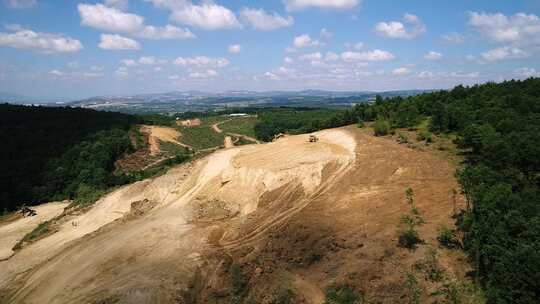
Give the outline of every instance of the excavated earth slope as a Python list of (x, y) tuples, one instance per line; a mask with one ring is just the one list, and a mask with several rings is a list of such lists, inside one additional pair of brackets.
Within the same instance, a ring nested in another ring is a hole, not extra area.
[[(408, 295), (402, 283), (404, 271), (422, 257), (427, 248), (436, 246), (436, 230), (439, 225), (450, 223), (451, 189), (456, 187), (452, 166), (438, 156), (400, 146), (386, 139), (375, 138), (363, 131), (349, 127), (317, 132), (318, 142), (309, 144), (307, 135), (290, 136), (269, 144), (245, 146), (218, 151), (202, 159), (176, 167), (164, 175), (123, 187), (102, 198), (86, 213), (63, 218), (57, 232), (25, 247), (0, 264), (0, 302), (21, 303), (275, 303), (282, 290), (289, 290), (294, 303), (321, 303), (324, 299), (324, 289), (331, 284), (351, 281), (370, 298), (395, 301)], [(425, 243), (414, 252), (396, 247), (395, 229), (401, 215), (411, 209), (403, 199), (406, 187), (414, 188), (416, 205), (426, 222), (418, 229)], [(440, 258), (450, 277), (462, 278), (464, 271), (461, 253), (445, 250)], [(428, 297), (430, 287), (427, 282), (422, 297)]]

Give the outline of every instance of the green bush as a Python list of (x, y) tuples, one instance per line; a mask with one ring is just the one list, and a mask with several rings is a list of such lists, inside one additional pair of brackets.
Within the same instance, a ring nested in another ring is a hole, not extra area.
[(357, 127), (360, 128), (364, 128), (365, 124), (363, 120), (360, 118), (359, 118), (357, 122)]
[(400, 224), (398, 226), (398, 246), (410, 249), (415, 249), (417, 244), (423, 243), (418, 233), (415, 229), (417, 223), (415, 219), (407, 215), (403, 215), (400, 220)]
[(358, 292), (351, 286), (347, 284), (339, 284), (341, 285), (330, 286), (326, 291), (326, 295), (324, 304), (360, 304), (365, 302), (363, 293)]
[(417, 138), (418, 141), (426, 141), (426, 143), (432, 143), (433, 141), (433, 136), (431, 132), (422, 130), (418, 133)]
[(400, 132), (399, 134), (398, 132), (398, 140), (397, 140), (399, 144), (405, 144), (409, 142), (408, 138), (406, 134)]
[(374, 124), (373, 128), (374, 130), (375, 136), (384, 136), (389, 134), (390, 130), (390, 125), (388, 121), (384, 120), (377, 120)]
[(460, 247), (456, 236), (454, 230), (451, 229), (445, 226), (444, 226), (439, 229), (439, 233), (437, 239), (442, 246), (452, 249), (452, 248), (456, 248)]

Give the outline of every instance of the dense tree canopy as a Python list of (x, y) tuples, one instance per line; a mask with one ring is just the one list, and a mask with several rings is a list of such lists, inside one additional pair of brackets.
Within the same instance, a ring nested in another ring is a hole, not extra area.
[(77, 192), (86, 187), (100, 189), (115, 181), (111, 174), (113, 163), (119, 156), (130, 148), (128, 129), (138, 121), (136, 117), (117, 113), (101, 112), (86, 109), (74, 108), (21, 106), (2, 104), (0, 108), (0, 140), (3, 144), (0, 154), (0, 161), (2, 165), (0, 172), (0, 210), (12, 210), (22, 204), (34, 204), (51, 199), (74, 198)]

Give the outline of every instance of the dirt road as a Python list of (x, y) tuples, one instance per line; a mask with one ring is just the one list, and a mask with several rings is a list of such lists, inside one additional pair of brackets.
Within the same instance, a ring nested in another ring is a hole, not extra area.
[(0, 225), (0, 260), (5, 260), (12, 256), (14, 253), (12, 249), (26, 234), (30, 232), (40, 224), (57, 216), (63, 212), (64, 208), (68, 206), (68, 203), (58, 202), (54, 203), (49, 203), (31, 208), (38, 212), (36, 216), (22, 218), (16, 221), (8, 223), (9, 224)]

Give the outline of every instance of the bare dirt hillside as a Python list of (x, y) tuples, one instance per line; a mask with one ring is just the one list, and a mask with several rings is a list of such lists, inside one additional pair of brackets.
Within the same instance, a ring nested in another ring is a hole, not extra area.
[[(309, 144), (307, 135), (290, 136), (268, 144), (237, 147), (218, 151), (195, 162), (178, 166), (162, 176), (123, 187), (101, 199), (87, 212), (66, 218), (58, 231), (24, 248), (0, 264), (0, 302), (19, 303), (322, 303), (329, 287), (343, 286), (371, 301), (382, 303), (400, 303), (416, 297), (427, 302), (438, 298), (432, 294), (440, 284), (426, 278), (421, 266), (428, 252), (435, 250), (446, 281), (462, 281), (467, 270), (461, 252), (439, 248), (436, 239), (438, 226), (452, 223), (450, 216), (453, 207), (451, 189), (457, 188), (452, 165), (439, 156), (401, 146), (389, 139), (372, 137), (369, 131), (348, 127), (317, 132), (318, 142)], [(417, 229), (423, 242), (415, 251), (397, 247), (396, 227), (402, 215), (409, 213), (411, 208), (403, 196), (408, 186), (415, 192), (415, 205), (424, 221)], [(417, 278), (414, 286), (408, 284), (411, 274)]]

